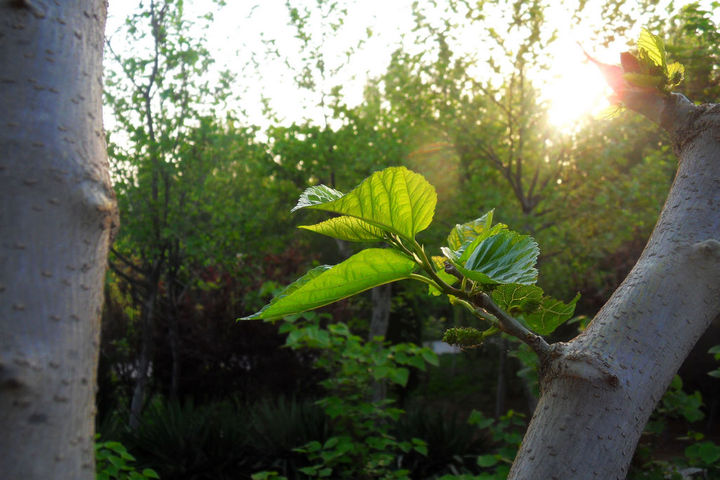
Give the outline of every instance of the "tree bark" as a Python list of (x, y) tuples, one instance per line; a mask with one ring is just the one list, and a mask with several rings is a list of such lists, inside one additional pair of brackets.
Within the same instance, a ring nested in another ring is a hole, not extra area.
[(0, 477), (10, 479), (94, 479), (94, 400), (104, 279), (110, 237), (117, 222), (115, 198), (110, 183), (102, 122), (102, 55), (106, 5), (102, 0), (68, 0), (61, 2), (29, 0), (0, 0), (0, 199), (0, 408)]
[(628, 106), (660, 124), (670, 135), (680, 163), (676, 177), (655, 229), (635, 267), (595, 318), (586, 331), (568, 343), (555, 344), (541, 367), (541, 397), (508, 479), (548, 479), (565, 480), (588, 479), (624, 479), (638, 441), (648, 418), (691, 348), (720, 311), (720, 123), (720, 105), (695, 106), (680, 95), (665, 97), (643, 93), (624, 100)]

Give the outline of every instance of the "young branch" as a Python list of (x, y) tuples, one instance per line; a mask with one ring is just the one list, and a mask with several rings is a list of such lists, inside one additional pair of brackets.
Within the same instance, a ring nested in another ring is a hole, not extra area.
[(476, 294), (472, 299), (472, 304), (477, 306), (497, 318), (497, 327), (504, 332), (517, 338), (530, 346), (540, 359), (542, 364), (551, 354), (551, 346), (540, 336), (529, 330), (516, 319), (496, 305), (490, 296), (485, 293)]

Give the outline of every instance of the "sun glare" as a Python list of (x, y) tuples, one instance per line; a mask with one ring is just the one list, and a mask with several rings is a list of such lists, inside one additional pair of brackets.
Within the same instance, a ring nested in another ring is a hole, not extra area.
[(582, 119), (588, 116), (600, 115), (609, 105), (607, 98), (611, 93), (600, 72), (595, 65), (587, 62), (581, 49), (575, 42), (566, 42), (556, 55), (552, 70), (554, 76), (548, 82), (544, 95), (550, 103), (549, 114), (549, 121), (559, 129), (571, 128), (578, 125)]

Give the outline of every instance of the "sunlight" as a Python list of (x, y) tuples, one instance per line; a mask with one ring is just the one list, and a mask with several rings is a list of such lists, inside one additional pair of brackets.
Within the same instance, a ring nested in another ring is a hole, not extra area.
[(581, 49), (575, 42), (571, 41), (560, 42), (561, 47), (556, 51), (552, 69), (553, 77), (546, 83), (545, 98), (550, 102), (549, 115), (549, 120), (551, 124), (560, 129), (572, 128), (581, 122), (584, 117), (602, 115), (603, 110), (607, 109), (609, 105), (607, 98), (611, 93), (600, 72), (595, 65), (587, 62)]

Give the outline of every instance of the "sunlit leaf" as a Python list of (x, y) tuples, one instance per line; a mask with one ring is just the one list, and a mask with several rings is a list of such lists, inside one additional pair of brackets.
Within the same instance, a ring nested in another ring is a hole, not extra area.
[(471, 242), (463, 244), (457, 252), (459, 255), (459, 261), (463, 263), (468, 261), (471, 254), (475, 251), (479, 244), (486, 240), (486, 239), (503, 231), (507, 231), (507, 225), (499, 223), (479, 233)]
[(666, 54), (663, 40), (659, 37), (651, 33), (647, 30), (643, 28), (639, 36), (637, 45), (641, 57), (644, 53), (650, 59), (655, 66), (661, 67), (664, 72), (666, 68)]
[(384, 239), (384, 231), (364, 221), (354, 217), (346, 216), (339, 216), (314, 225), (302, 226), (298, 226), (301, 228), (342, 240), (356, 242), (379, 241)]
[(242, 320), (263, 319), (272, 319), (320, 307), (380, 285), (408, 277), (416, 267), (416, 263), (397, 251), (389, 249), (366, 249), (361, 251), (339, 264), (332, 267), (324, 266), (315, 268), (289, 286), (260, 311), (250, 316), (242, 318)]
[(668, 86), (670, 88), (677, 86), (682, 82), (684, 78), (684, 74), (685, 70), (683, 65), (677, 62), (673, 62), (667, 66), (667, 70)]
[(333, 212), (358, 218), (381, 229), (397, 234), (407, 239), (412, 239), (416, 234), (429, 226), (433, 216), (437, 198), (434, 187), (420, 175), (411, 171), (404, 167), (392, 167), (374, 173), (348, 194), (335, 198), (338, 192), (327, 187), (321, 193), (331, 200), (323, 202), (317, 201), (319, 197), (318, 192), (313, 190), (309, 196), (304, 193), (294, 210), (305, 207)]
[(484, 231), (489, 230), (492, 224), (494, 210), (491, 210), (481, 217), (463, 224), (456, 224), (447, 237), (447, 245), (454, 250), (459, 250), (461, 246), (473, 240)]
[(295, 207), (290, 211), (293, 212), (302, 208), (311, 207), (336, 200), (344, 196), (341, 192), (325, 185), (317, 185), (309, 187), (301, 194)]
[(470, 279), (483, 284), (498, 284), (513, 283), (526, 285), (533, 284), (537, 281), (537, 270), (534, 268), (539, 254), (539, 247), (532, 237), (519, 234), (509, 230), (501, 230), (477, 243), (473, 242), (458, 259), (457, 252), (453, 252), (445, 247), (442, 251), (462, 274)]
[(536, 311), (521, 316), (530, 329), (541, 335), (547, 335), (551, 333), (560, 325), (572, 317), (576, 304), (580, 297), (579, 293), (571, 301), (566, 304), (559, 300), (548, 297), (544, 297)]

